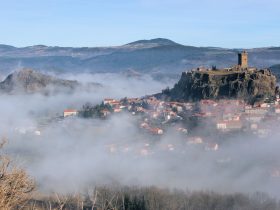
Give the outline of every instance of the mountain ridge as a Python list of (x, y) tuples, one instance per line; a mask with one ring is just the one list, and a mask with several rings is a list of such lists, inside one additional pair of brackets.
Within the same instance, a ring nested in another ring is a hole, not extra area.
[[(89, 72), (93, 73), (100, 72), (106, 72), (117, 73), (131, 69), (144, 73), (152, 73), (156, 72), (180, 74), (182, 72), (200, 66), (210, 67), (215, 65), (221, 68), (234, 65), (236, 62), (236, 53), (243, 49), (232, 49), (212, 47), (203, 47), (187, 46), (180, 44), (168, 39), (159, 38), (148, 40), (140, 40), (119, 46), (105, 47), (80, 47), (76, 48), (70, 47), (65, 47), (38, 45), (20, 48), (4, 45), (0, 45), (0, 73), (7, 73), (19, 68), (29, 68), (47, 71), (52, 71), (56, 73), (65, 72)], [(250, 56), (250, 65), (260, 68), (266, 68), (279, 63), (280, 51), (280, 47), (269, 48), (258, 48), (248, 49)]]

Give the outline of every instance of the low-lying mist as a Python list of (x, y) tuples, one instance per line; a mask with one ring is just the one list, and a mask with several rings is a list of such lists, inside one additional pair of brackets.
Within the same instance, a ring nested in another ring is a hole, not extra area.
[(80, 90), (70, 94), (61, 93), (48, 96), (38, 94), (22, 95), (1, 95), (0, 112), (0, 136), (8, 138), (9, 141), (5, 151), (10, 155), (36, 179), (39, 190), (46, 192), (56, 191), (63, 192), (71, 192), (84, 189), (91, 186), (116, 183), (124, 185), (154, 186), (195, 190), (212, 190), (220, 192), (250, 192), (261, 191), (279, 197), (280, 178), (277, 173), (279, 169), (279, 133), (275, 127), (273, 137), (256, 140), (252, 137), (238, 134), (222, 143), (217, 151), (205, 150), (204, 146), (187, 144), (187, 136), (179, 136), (171, 130), (160, 137), (153, 137), (142, 132), (138, 127), (138, 117), (125, 113), (115, 115), (106, 120), (96, 119), (84, 119), (72, 117), (48, 121), (41, 127), (37, 126), (49, 116), (53, 117), (62, 115), (64, 109), (69, 108), (80, 109), (87, 101), (97, 105), (105, 98), (137, 97), (158, 92), (167, 87), (172, 85), (175, 81), (169, 83), (156, 81), (148, 76), (137, 78), (128, 78), (122, 75), (114, 74), (85, 74), (73, 75), (61, 75), (66, 79), (74, 79), (83, 83), (90, 82), (102, 83), (102, 87), (95, 90)]

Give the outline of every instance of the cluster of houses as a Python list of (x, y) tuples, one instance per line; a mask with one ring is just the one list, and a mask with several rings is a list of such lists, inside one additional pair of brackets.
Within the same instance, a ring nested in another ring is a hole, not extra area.
[[(102, 117), (107, 117), (113, 113), (118, 113), (126, 111), (130, 112), (133, 115), (137, 115), (141, 114), (143, 117), (143, 122), (140, 123), (140, 127), (144, 129), (149, 130), (153, 133), (158, 134), (163, 134), (164, 130), (162, 127), (170, 122), (180, 122), (186, 116), (190, 116), (195, 117), (201, 120), (210, 119), (216, 124), (217, 130), (225, 132), (228, 131), (242, 130), (248, 128), (255, 130), (263, 127), (264, 122), (276, 120), (280, 119), (280, 101), (279, 97), (273, 102), (262, 103), (255, 105), (249, 105), (241, 100), (220, 100), (216, 101), (212, 100), (202, 100), (197, 103), (185, 102), (187, 103), (161, 101), (152, 96), (151, 97), (141, 98), (134, 98), (118, 100), (112, 99), (104, 99), (103, 104), (106, 105), (100, 112)], [(64, 111), (64, 117), (74, 116), (78, 114), (78, 110), (68, 109)], [(187, 133), (187, 128), (177, 127), (176, 131)], [(162, 126), (160, 127), (154, 127), (152, 124)], [(110, 109), (107, 108), (109, 105)]]
[[(123, 100), (105, 99), (103, 102), (104, 105), (110, 106), (111, 111), (107, 108), (101, 109), (101, 116), (106, 117), (112, 113), (117, 113), (127, 111), (134, 115), (141, 115), (142, 119), (139, 123), (139, 127), (145, 131), (151, 134), (158, 135), (164, 135), (164, 129), (165, 125), (167, 125), (171, 122), (180, 122), (183, 118), (179, 115), (185, 110), (191, 110), (193, 105), (189, 103), (167, 102), (159, 100), (152, 96), (151, 97), (139, 98), (121, 99)], [(182, 127), (180, 126), (176, 126), (175, 130), (180, 133), (187, 134), (187, 128)]]
[[(260, 104), (250, 105), (241, 100), (202, 100), (198, 102), (173, 102), (160, 100), (153, 96), (148, 96), (141, 98), (125, 98), (120, 100), (112, 99), (104, 99), (102, 103), (99, 116), (105, 119), (113, 115), (117, 115), (123, 113), (128, 113), (133, 116), (135, 116), (139, 129), (145, 133), (152, 135), (152, 138), (144, 138), (142, 142), (137, 142), (133, 145), (125, 143), (108, 142), (105, 148), (107, 152), (113, 155), (121, 153), (122, 154), (133, 155), (136, 157), (147, 157), (155, 155), (159, 152), (165, 152), (169, 154), (178, 154), (186, 152), (186, 147), (198, 147), (209, 153), (215, 152), (223, 148), (222, 142), (216, 139), (216, 135), (210, 136), (201, 135), (203, 128), (194, 134), (192, 128), (187, 125), (186, 121), (194, 118), (196, 122), (203, 124), (203, 122), (208, 122), (209, 129), (213, 129), (221, 135), (238, 132), (247, 132), (255, 135), (259, 137), (264, 137), (271, 134), (273, 125), (277, 124), (280, 119), (280, 98), (278, 97), (273, 101), (258, 103)], [(173, 141), (172, 143), (173, 138), (162, 138), (166, 133), (170, 134), (170, 131), (181, 136), (185, 146), (181, 142)], [(68, 109), (63, 112), (65, 118), (77, 115), (80, 111)], [(271, 177), (278, 178), (280, 173), (278, 167), (269, 171)], [(219, 163), (228, 164), (232, 160), (227, 157), (216, 161)], [(163, 139), (156, 142), (157, 147), (154, 147), (154, 139)]]
[(280, 100), (278, 96), (274, 102), (264, 102), (253, 105), (246, 104), (243, 100), (202, 100), (196, 103), (192, 103), (188, 102), (184, 103), (180, 102), (171, 102), (159, 100), (153, 96), (150, 97), (125, 99), (120, 100), (108, 99), (103, 100), (103, 104), (111, 107), (111, 110), (104, 108), (101, 112), (101, 116), (106, 117), (113, 113), (117, 113), (127, 111), (134, 115), (141, 115), (143, 120), (139, 123), (139, 127), (153, 134), (160, 135), (164, 134), (165, 127), (178, 124), (177, 126), (174, 126), (176, 131), (187, 134), (188, 132), (188, 128), (180, 123), (190, 117), (196, 118), (198, 122), (207, 120), (213, 124), (217, 131), (223, 132), (240, 131), (251, 131), (254, 133), (262, 135), (269, 132), (269, 129), (274, 122), (280, 119)]
[[(258, 104), (252, 105), (245, 104), (243, 101), (237, 101), (225, 102), (228, 103), (232, 103), (227, 106), (223, 107), (224, 103), (223, 102), (221, 107), (217, 106), (216, 110), (214, 109), (216, 113), (216, 126), (218, 130), (223, 132), (240, 130), (254, 133), (260, 137), (264, 137), (271, 133), (271, 129), (273, 128), (275, 124), (280, 118), (280, 112), (279, 105), (280, 99), (276, 97), (276, 100), (272, 102), (263, 102)], [(221, 102), (218, 103), (221, 105)]]
[[(211, 150), (215, 151), (219, 149), (218, 141), (214, 140), (209, 140), (211, 137), (200, 135), (199, 133), (193, 134), (187, 122), (192, 118), (199, 124), (207, 121), (208, 128), (222, 135), (226, 133), (237, 132), (249, 132), (263, 138), (271, 133), (272, 125), (278, 120), (280, 120), (280, 100), (279, 96), (274, 102), (265, 102), (253, 105), (249, 105), (242, 100), (202, 100), (198, 102), (173, 102), (160, 100), (153, 96), (147, 96), (142, 98), (125, 98), (120, 100), (110, 99), (104, 99), (99, 110), (99, 117), (106, 118), (114, 114), (125, 112), (139, 116), (138, 126), (142, 131), (155, 136), (162, 136), (168, 131), (172, 130), (186, 139), (186, 143), (192, 145), (204, 145), (205, 150)], [(78, 114), (77, 110), (68, 109), (64, 111), (64, 117), (74, 116)], [(171, 151), (175, 149), (174, 144), (167, 149)]]

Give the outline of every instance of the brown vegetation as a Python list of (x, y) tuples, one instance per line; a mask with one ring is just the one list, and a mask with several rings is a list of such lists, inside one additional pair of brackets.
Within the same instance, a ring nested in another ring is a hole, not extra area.
[[(0, 154), (0, 209), (6, 209), (4, 210), (14, 209), (18, 207), (23, 205), (29, 198), (33, 190), (35, 185), (33, 180), (28, 176), (24, 170), (20, 169), (13, 165), (12, 164), (10, 158), (4, 155)], [(1, 144), (0, 142), (0, 149), (2, 149), (4, 144), (6, 143), (3, 140)]]
[[(10, 159), (4, 155), (0, 154), (0, 209), (7, 210), (11, 209), (34, 210), (226, 210), (264, 210), (275, 210), (280, 209), (280, 203), (276, 200), (271, 198), (267, 195), (262, 193), (256, 193), (252, 195), (247, 195), (239, 193), (231, 194), (222, 194), (202, 191), (198, 192), (162, 189), (155, 187), (132, 187), (110, 186), (92, 187), (85, 191), (75, 193), (67, 194), (51, 193), (45, 196), (38, 193), (34, 194), (30, 194), (34, 189), (34, 181), (22, 170), (12, 165)], [(1, 149), (4, 143), (3, 142), (0, 146)]]
[(279, 202), (262, 193), (256, 193), (251, 196), (239, 193), (233, 194), (220, 194), (212, 192), (196, 192), (162, 189), (155, 187), (106, 187), (97, 187), (87, 191), (87, 193), (80, 193), (69, 195), (60, 195), (55, 193), (51, 196), (35, 199), (29, 202), (29, 205), (24, 208), (30, 210), (41, 210), (45, 209), (60, 210), (117, 210), (226, 210), (275, 210), (280, 209)]

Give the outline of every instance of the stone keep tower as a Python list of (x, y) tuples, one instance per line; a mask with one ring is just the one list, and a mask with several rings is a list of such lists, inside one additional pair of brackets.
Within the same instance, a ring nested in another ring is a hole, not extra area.
[(238, 53), (238, 66), (239, 66), (243, 69), (248, 68), (248, 53), (246, 51), (242, 51), (244, 52)]

